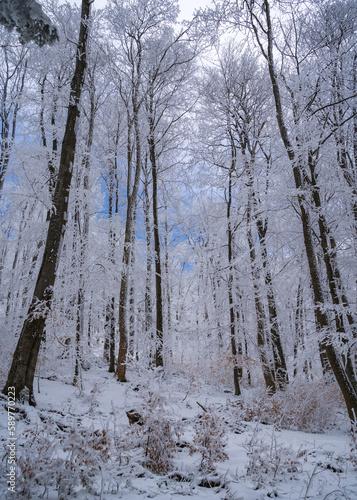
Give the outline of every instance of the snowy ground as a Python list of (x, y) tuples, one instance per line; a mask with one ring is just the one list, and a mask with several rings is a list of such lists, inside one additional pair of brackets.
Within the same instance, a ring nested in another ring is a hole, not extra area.
[[(17, 488), (24, 493), (7, 493), (6, 474), (8, 470), (6, 457), (1, 461), (0, 497), (5, 498), (92, 499), (96, 498), (109, 499), (123, 498), (129, 500), (148, 498), (180, 500), (189, 497), (197, 499), (256, 500), (271, 498), (300, 499), (357, 499), (357, 462), (347, 430), (335, 428), (322, 434), (277, 429), (259, 422), (241, 420), (234, 395), (207, 386), (201, 387), (186, 376), (172, 374), (164, 379), (159, 372), (140, 372), (132, 369), (128, 375), (130, 382), (119, 385), (104, 367), (96, 366), (84, 373), (84, 389), (82, 393), (75, 387), (56, 380), (40, 379), (36, 408), (25, 408), (26, 414), (20, 411), (16, 424)], [(214, 423), (212, 441), (208, 448), (197, 442), (196, 428), (203, 431), (205, 412), (213, 416)], [(160, 474), (153, 472), (154, 466), (148, 464), (149, 447), (163, 447), (157, 451), (163, 464), (169, 463), (168, 469)], [(5, 450), (8, 436), (5, 400), (1, 400), (1, 439)], [(148, 419), (144, 426), (129, 425), (126, 412), (134, 409)], [(220, 446), (228, 458), (223, 461), (214, 461), (213, 469), (206, 465)], [(171, 448), (154, 441), (154, 433), (171, 438)]]

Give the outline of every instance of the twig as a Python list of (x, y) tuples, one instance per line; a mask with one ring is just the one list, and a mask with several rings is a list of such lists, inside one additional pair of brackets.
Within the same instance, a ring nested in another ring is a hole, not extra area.
[(334, 493), (338, 493), (342, 494), (345, 499), (346, 497), (346, 500), (348, 500), (348, 498), (342, 491), (337, 489), (338, 490), (334, 490), (326, 495), (323, 500), (325, 500), (331, 495)]
[(313, 477), (318, 473), (316, 473), (317, 467), (316, 465), (313, 471), (310, 476), (306, 491), (305, 493), (304, 500), (307, 500), (307, 495), (311, 485)]
[(199, 402), (195, 402), (207, 413), (208, 413), (207, 409), (202, 406)]

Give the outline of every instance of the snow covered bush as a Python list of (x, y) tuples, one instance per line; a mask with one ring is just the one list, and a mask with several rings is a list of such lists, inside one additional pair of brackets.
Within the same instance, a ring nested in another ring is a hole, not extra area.
[(274, 424), (278, 427), (289, 429), (310, 431), (311, 432), (320, 432), (324, 429), (331, 427), (336, 423), (336, 416), (343, 405), (343, 400), (336, 384), (327, 384), (322, 380), (315, 381), (297, 381), (292, 383), (283, 391), (278, 392), (271, 396), (268, 391), (258, 394), (250, 394), (248, 398), (244, 398), (237, 402), (238, 412), (237, 419), (249, 421), (260, 421), (264, 423)]
[(64, 426), (62, 431), (58, 430), (58, 425), (54, 423), (47, 423), (27, 431), (18, 439), (22, 444), (18, 451), (17, 464), (21, 473), (19, 477), (19, 486), (22, 494), (31, 498), (31, 494), (38, 494), (38, 488), (43, 489), (43, 495), (51, 489), (56, 489), (60, 498), (69, 498), (77, 488), (84, 487), (89, 492), (96, 494), (101, 493), (102, 483), (102, 472), (108, 465), (110, 457), (110, 439), (107, 430), (82, 429), (68, 428)]
[(280, 445), (274, 432), (272, 432), (270, 445), (258, 435), (262, 432), (262, 429), (256, 426), (248, 440), (243, 444), (249, 460), (247, 467), (247, 475), (250, 476), (257, 489), (263, 484), (267, 483), (273, 486), (279, 478), (279, 476), (283, 477), (289, 474), (292, 475), (301, 471), (301, 464), (298, 459), (297, 454), (292, 448)]
[(17, 465), (20, 472), (18, 485), (21, 492), (24, 496), (31, 498), (31, 494), (36, 487), (40, 486), (44, 488), (43, 495), (47, 492), (48, 488), (57, 484), (57, 472), (63, 467), (64, 459), (59, 457), (56, 445), (56, 437), (52, 436), (47, 426), (43, 426), (27, 430), (20, 438), (19, 441), (22, 445), (18, 448)]
[(201, 454), (201, 458), (200, 469), (203, 471), (210, 471), (214, 470), (214, 462), (219, 461), (225, 461), (228, 457), (224, 449), (227, 442), (226, 428), (225, 427), (224, 419), (211, 407), (203, 408), (204, 411), (198, 417), (195, 423), (195, 435), (193, 440), (193, 444), (191, 448), (191, 453), (197, 452)]
[(177, 439), (177, 432), (173, 423), (167, 419), (157, 415), (151, 415), (144, 419), (144, 423), (142, 430), (143, 443), (145, 447), (145, 460), (144, 465), (153, 472), (159, 474), (165, 474), (172, 469), (172, 459), (174, 455)]
[(172, 460), (174, 456), (176, 448), (176, 444), (180, 434), (180, 427), (174, 420), (164, 416), (163, 401), (160, 395), (150, 391), (143, 406), (143, 408), (136, 414), (141, 417), (136, 419), (131, 426), (131, 433), (128, 435), (130, 444), (136, 443), (144, 452), (144, 458), (143, 465), (156, 474), (165, 474), (172, 470), (173, 465)]

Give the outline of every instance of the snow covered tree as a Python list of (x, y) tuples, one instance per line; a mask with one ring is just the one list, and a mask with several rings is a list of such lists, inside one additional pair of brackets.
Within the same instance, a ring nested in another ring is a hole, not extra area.
[(0, 196), (1, 196), (10, 159), (10, 155), (14, 145), (17, 125), (18, 114), (21, 107), (22, 95), (24, 90), (25, 80), (27, 75), (28, 63), (29, 49), (21, 46), (19, 47), (11, 33), (7, 33), (3, 27), (0, 27), (0, 34), (3, 38), (1, 49), (0, 78), (1, 105), (0, 106), (1, 130), (0, 153)]
[(40, 4), (34, 0), (0, 0), (0, 23), (10, 30), (16, 28), (22, 43), (27, 43), (33, 40), (37, 45), (42, 46), (46, 44), (51, 44), (58, 40), (58, 36), (57, 29), (48, 16), (44, 13)]
[[(275, 31), (275, 5), (266, 0), (260, 2), (246, 2), (245, 7), (247, 15), (246, 22), (252, 30), (260, 50), (268, 66), (280, 135), (291, 165), (296, 187), (298, 191), (297, 199), (303, 228), (304, 241), (314, 295), (316, 320), (319, 329), (321, 349), (326, 352), (331, 368), (343, 394), (351, 421), (355, 421), (357, 413), (357, 384), (355, 368), (355, 357), (349, 348), (340, 355), (341, 346), (349, 343), (349, 336), (345, 322), (355, 338), (355, 319), (349, 310), (348, 302), (341, 279), (336, 252), (336, 242), (325, 214), (321, 196), (321, 187), (317, 170), (322, 148), (330, 134), (326, 134), (323, 128), (313, 135), (319, 138), (317, 142), (310, 141), (307, 135), (316, 114), (315, 100), (319, 93), (319, 75), (316, 75), (314, 89), (309, 93), (310, 88), (302, 85), (301, 79), (305, 76), (302, 72), (304, 62), (319, 49), (319, 42), (305, 52), (301, 43), (295, 44), (296, 52), (292, 48), (292, 44), (283, 38), (283, 43), (294, 68), (296, 77), (293, 83), (290, 79), (287, 71), (279, 74), (274, 52), (277, 47), (285, 60), (285, 49), (281, 49)], [(326, 273), (324, 277), (318, 266), (317, 249), (314, 239), (314, 219), (316, 215), (319, 237), (319, 241)], [(289, 126), (288, 111), (284, 105), (282, 97), (284, 85), (291, 99), (293, 122), (293, 128)], [(292, 25), (294, 29), (292, 39), (300, 42), (300, 30), (296, 31), (299, 9), (293, 11)], [(325, 293), (325, 286), (329, 288), (330, 300), (336, 309), (331, 318), (325, 306), (329, 303)], [(302, 11), (299, 20), (305, 19)]]
[(79, 104), (84, 81), (86, 65), (86, 52), (90, 26), (89, 24), (91, 0), (82, 0), (81, 24), (76, 59), (76, 65), (71, 84), (71, 89), (65, 133), (62, 144), (59, 171), (53, 198), (53, 209), (51, 213), (42, 262), (31, 303), (18, 342), (14, 355), (12, 364), (4, 390), (6, 394), (8, 386), (15, 387), (16, 397), (28, 399), (30, 403), (35, 404), (33, 392), (33, 383), (39, 351), (45, 326), (47, 316), (51, 307), (51, 302), (61, 248), (66, 227), (69, 196), (72, 177), (73, 165), (76, 149), (76, 124), (79, 113)]

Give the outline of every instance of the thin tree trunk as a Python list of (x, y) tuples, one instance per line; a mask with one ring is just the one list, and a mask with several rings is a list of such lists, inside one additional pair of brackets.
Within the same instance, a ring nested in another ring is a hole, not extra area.
[[(155, 271), (155, 278), (156, 292), (155, 296), (156, 302), (156, 344), (155, 361), (157, 367), (163, 367), (163, 308), (162, 285), (162, 277), (161, 254), (159, 231), (158, 210), (158, 184), (157, 161), (155, 148), (154, 127), (153, 121), (150, 114), (149, 119), (150, 132), (148, 139), (150, 160), (152, 169), (153, 189), (153, 217), (154, 249)], [(150, 108), (150, 113), (152, 113), (152, 97), (151, 95)]]
[[(165, 278), (164, 283), (166, 284), (165, 289), (165, 293), (167, 308), (167, 316), (166, 333), (167, 337), (171, 340), (170, 336), (172, 323), (171, 310), (171, 298), (172, 292), (170, 283), (171, 283), (170, 277), (169, 266), (169, 244), (168, 239), (169, 233), (167, 213), (167, 207), (165, 203), (165, 222), (164, 245), (165, 252), (164, 259), (164, 268)], [(169, 352), (170, 356), (171, 360), (173, 355), (172, 348), (172, 343)]]
[(284, 354), (281, 342), (275, 297), (270, 270), (269, 271), (268, 253), (266, 243), (267, 222), (264, 223), (261, 217), (255, 217), (257, 230), (261, 252), (263, 269), (265, 274), (264, 277), (265, 284), (267, 288), (267, 296), (270, 325), (270, 336), (272, 347), (274, 360), (275, 376), (276, 382), (280, 390), (284, 389), (288, 381), (288, 373)]
[[(76, 357), (75, 366), (74, 385), (80, 384), (80, 390), (82, 390), (83, 341), (84, 333), (84, 308), (85, 286), (85, 277), (84, 268), (88, 243), (89, 225), (88, 191), (89, 187), (90, 154), (93, 142), (95, 116), (96, 112), (95, 91), (93, 86), (90, 90), (90, 103), (89, 128), (85, 148), (84, 156), (82, 161), (83, 181), (83, 192), (82, 207), (80, 207), (80, 203), (77, 198), (75, 205), (75, 229), (76, 227), (75, 241), (78, 237), (79, 243), (79, 252), (78, 287), (76, 319)], [(83, 224), (82, 230), (80, 222), (82, 208)], [(78, 188), (80, 188), (81, 179), (79, 179)]]
[[(135, 264), (135, 256), (134, 252), (135, 244), (135, 229), (132, 234), (132, 247), (130, 265), (131, 269), (130, 272), (130, 278), (129, 301), (129, 316), (128, 320), (129, 326), (129, 333), (128, 331), (129, 340), (128, 349), (131, 359), (134, 359), (136, 356), (136, 344), (135, 340), (136, 336), (135, 321), (135, 289), (134, 285), (133, 272)], [(136, 222), (136, 212), (134, 216)]]
[(248, 202), (247, 219), (247, 237), (249, 249), (254, 294), (254, 298), (257, 321), (257, 344), (262, 366), (263, 374), (266, 388), (276, 393), (276, 385), (273, 371), (271, 368), (269, 360), (267, 356), (266, 333), (266, 321), (263, 303), (261, 300), (259, 283), (260, 279), (259, 272), (256, 260), (256, 254), (253, 234), (251, 227), (252, 222), (251, 219), (251, 213), (250, 202)]
[(264, 309), (264, 305), (261, 298), (260, 281), (260, 273), (257, 261), (255, 243), (252, 228), (254, 218), (256, 226), (256, 218), (254, 209), (256, 202), (253, 184), (254, 180), (250, 163), (254, 161), (254, 158), (248, 159), (245, 152), (246, 146), (243, 142), (242, 151), (244, 156), (245, 166), (248, 173), (248, 193), (247, 216), (247, 235), (253, 284), (255, 306), (257, 322), (257, 344), (262, 365), (263, 374), (265, 382), (266, 388), (274, 393), (277, 389), (275, 373), (267, 354), (268, 343), (266, 338), (267, 334), (266, 318)]
[(232, 175), (235, 169), (236, 150), (233, 144), (231, 148), (232, 156), (232, 165), (229, 171), (228, 188), (228, 199), (226, 200), (227, 208), (227, 219), (228, 229), (227, 233), (228, 239), (227, 245), (228, 251), (228, 263), (229, 267), (228, 286), (228, 300), (229, 306), (230, 328), (231, 347), (233, 359), (233, 378), (235, 393), (236, 397), (241, 395), (239, 380), (239, 369), (237, 355), (236, 322), (233, 294), (233, 235), (231, 215), (232, 201)]
[(6, 232), (5, 235), (5, 237), (3, 241), (3, 245), (1, 250), (0, 261), (0, 287), (2, 283), (2, 281), (3, 271), (6, 259), (8, 249), (7, 245), (7, 241), (11, 233), (10, 227)]
[(146, 242), (146, 269), (145, 292), (145, 329), (148, 345), (148, 363), (151, 368), (153, 361), (153, 343), (154, 339), (153, 332), (152, 299), (151, 297), (152, 279), (152, 270), (153, 256), (151, 239), (152, 239), (150, 211), (149, 186), (149, 175), (147, 165), (147, 158), (145, 164), (144, 197), (144, 214), (145, 220)]
[[(47, 141), (45, 129), (44, 111), (45, 105), (45, 91), (46, 75), (40, 84), (41, 100), (40, 123), (40, 127), (42, 143), (47, 155), (47, 161), (49, 176), (49, 189), (50, 195), (52, 200), (56, 182), (55, 160), (57, 152), (57, 140), (53, 136), (52, 145), (52, 152), (47, 151)], [(54, 100), (52, 113), (51, 116), (51, 125), (54, 130), (56, 122), (55, 118), (56, 110), (57, 112), (56, 97)], [(50, 211), (48, 214), (48, 221), (50, 217)], [(53, 130), (53, 135), (55, 133)]]
[(218, 346), (219, 351), (221, 351), (223, 347), (222, 330), (220, 319), (219, 320), (220, 314), (217, 296), (217, 291), (219, 287), (218, 281), (213, 274), (212, 277), (213, 302), (214, 306), (215, 314), (215, 318), (217, 326)]
[[(115, 348), (115, 333), (112, 329), (115, 324), (114, 319), (114, 308), (115, 300), (113, 295), (107, 298), (108, 302), (106, 308), (105, 336), (104, 353), (105, 360), (109, 362), (109, 372), (114, 374), (115, 368), (114, 354)], [(113, 270), (115, 265), (114, 255), (115, 247), (115, 238), (113, 226), (113, 208), (114, 186), (114, 166), (110, 165), (109, 178), (108, 201), (108, 211), (110, 228), (109, 233), (110, 260)]]
[[(119, 118), (116, 130), (115, 139), (115, 149), (114, 162), (110, 165), (109, 174), (108, 205), (109, 222), (110, 226), (109, 234), (110, 260), (113, 270), (115, 266), (115, 240), (116, 238), (114, 226), (113, 215), (118, 213), (119, 205), (118, 199), (119, 195), (118, 190), (118, 166), (117, 161), (119, 140), (120, 136), (120, 120)], [(116, 327), (115, 316), (115, 296), (112, 294), (107, 305), (106, 314), (106, 333), (104, 349), (104, 354), (105, 358), (109, 363), (109, 367), (108, 371), (111, 373), (115, 373), (115, 331)]]
[[(128, 305), (130, 278), (130, 269), (132, 246), (132, 240), (135, 223), (135, 218), (142, 165), (141, 150), (141, 144), (139, 120), (139, 113), (138, 94), (140, 81), (139, 79), (134, 87), (132, 99), (133, 107), (133, 120), (136, 148), (136, 156), (135, 175), (132, 190), (131, 187), (131, 173), (132, 169), (131, 162), (131, 153), (130, 122), (128, 122), (128, 184), (127, 191), (128, 201), (123, 253), (122, 264), (122, 271), (119, 300), (119, 348), (116, 373), (119, 382), (126, 382), (126, 375), (128, 344)], [(140, 76), (140, 54), (139, 59), (137, 72)]]
[(33, 383), (38, 356), (45, 326), (46, 318), (50, 310), (59, 257), (67, 222), (68, 203), (76, 145), (76, 123), (80, 112), (79, 103), (85, 76), (87, 43), (89, 32), (90, 0), (82, 0), (81, 21), (74, 74), (72, 79), (66, 126), (62, 145), (59, 172), (54, 195), (53, 204), (42, 262), (36, 284), (32, 301), (19, 338), (6, 384), (3, 391), (6, 395), (9, 387), (15, 388), (17, 398), (28, 398), (31, 404), (35, 404), (33, 389)]
[(76, 325), (75, 348), (75, 369), (74, 374), (73, 385), (78, 387), (81, 392), (83, 389), (82, 371), (83, 359), (83, 347), (82, 342), (84, 311), (84, 297), (83, 288), (80, 286), (78, 290), (77, 301)]
[[(241, 146), (248, 178), (249, 196), (253, 208), (249, 208), (251, 217), (254, 220), (258, 237), (266, 290), (270, 328), (270, 336), (266, 340), (267, 345), (271, 342), (273, 357), (274, 371), (273, 375), (276, 388), (283, 390), (288, 382), (288, 376), (285, 358), (283, 350), (280, 336), (276, 302), (271, 274), (269, 266), (268, 253), (266, 242), (266, 237), (268, 226), (268, 219), (263, 217), (260, 213), (260, 206), (259, 195), (256, 194), (254, 187), (254, 175), (252, 167), (254, 166), (256, 149), (259, 141), (255, 140), (253, 147), (249, 145), (247, 135), (244, 130), (241, 136)], [(246, 150), (248, 149), (250, 153), (250, 160), (246, 156)], [(265, 190), (268, 191), (268, 183)]]
[(104, 338), (103, 355), (104, 360), (109, 364), (109, 354), (110, 338), (110, 334), (111, 312), (111, 306), (109, 301), (107, 301), (105, 307), (105, 322), (104, 326), (105, 334)]
[(115, 299), (113, 295), (111, 299), (110, 310), (110, 317), (109, 340), (109, 367), (108, 371), (111, 373), (115, 373)]

